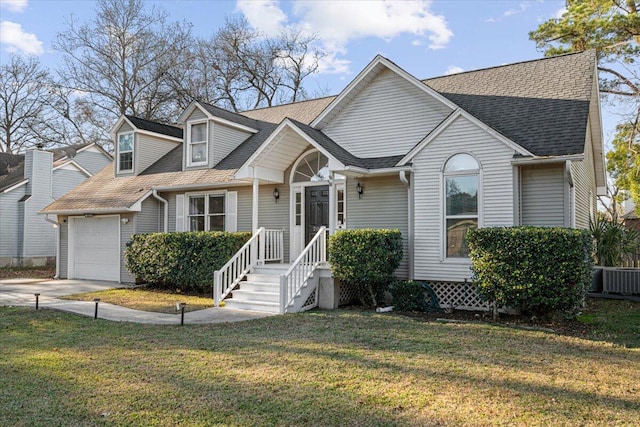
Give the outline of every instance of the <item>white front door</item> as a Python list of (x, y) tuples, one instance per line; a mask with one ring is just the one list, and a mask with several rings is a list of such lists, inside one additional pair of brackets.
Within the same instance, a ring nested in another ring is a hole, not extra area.
[(120, 281), (120, 235), (119, 216), (109, 216), (105, 217), (70, 218), (69, 233), (69, 278), (115, 281)]

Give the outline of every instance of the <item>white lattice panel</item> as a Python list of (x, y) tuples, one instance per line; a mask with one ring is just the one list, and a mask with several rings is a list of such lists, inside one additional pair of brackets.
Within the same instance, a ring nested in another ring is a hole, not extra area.
[(339, 288), (339, 305), (349, 304), (357, 300), (357, 294), (355, 286), (351, 285), (347, 285), (343, 283), (340, 283)]
[(487, 311), (491, 309), (491, 304), (483, 300), (478, 293), (476, 286), (468, 282), (426, 282), (434, 291), (438, 297), (441, 308), (451, 308), (461, 310), (469, 310), (476, 311), (478, 310)]

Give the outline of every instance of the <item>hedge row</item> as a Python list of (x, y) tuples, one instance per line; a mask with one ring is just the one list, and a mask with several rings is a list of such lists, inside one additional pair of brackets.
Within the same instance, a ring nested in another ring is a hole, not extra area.
[(535, 315), (547, 315), (554, 312), (573, 313), (584, 297), (585, 290), (590, 286), (592, 278), (592, 240), (587, 230), (563, 228), (511, 227), (507, 228), (482, 228), (469, 230), (466, 237), (470, 250), (474, 280), (482, 297), (501, 305), (518, 308)]
[(211, 293), (213, 289), (213, 277), (214, 271), (221, 268), (251, 237), (251, 233), (245, 232), (177, 232), (169, 233), (138, 234), (133, 236), (127, 244), (125, 255), (127, 269), (138, 278), (154, 286), (175, 291), (188, 292)]
[(361, 303), (366, 306), (376, 306), (383, 298), (393, 280), (393, 272), (398, 268), (403, 256), (403, 240), (399, 230), (376, 229), (355, 229), (351, 230), (341, 230), (329, 237), (329, 260), (335, 277), (345, 283), (354, 285)]

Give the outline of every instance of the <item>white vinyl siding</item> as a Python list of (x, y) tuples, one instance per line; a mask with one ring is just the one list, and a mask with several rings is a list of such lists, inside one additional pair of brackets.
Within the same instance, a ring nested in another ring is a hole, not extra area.
[(18, 252), (19, 242), (22, 238), (21, 236), (23, 227), (21, 227), (24, 217), (20, 208), (24, 205), (18, 201), (26, 194), (26, 184), (7, 193), (0, 192), (0, 257), (5, 257), (12, 258), (20, 256)]
[(462, 281), (471, 277), (470, 264), (469, 259), (446, 259), (444, 255), (444, 210), (442, 168), (448, 158), (454, 154), (462, 152), (472, 154), (480, 165), (478, 220), (480, 226), (510, 226), (514, 225), (513, 210), (513, 169), (511, 163), (514, 150), (463, 117), (457, 117), (452, 124), (419, 152), (413, 160), (414, 173), (412, 190), (414, 195), (414, 278), (421, 280), (446, 281)]
[(86, 174), (74, 168), (73, 170), (61, 168), (53, 171), (53, 184), (52, 188), (53, 194), (53, 199), (56, 200), (75, 188), (77, 186), (84, 182), (88, 178)]
[(68, 245), (69, 241), (68, 226), (68, 219), (65, 217), (59, 217), (58, 219), (60, 230), (60, 248), (59, 255), (60, 259), (58, 260), (59, 270), (59, 278), (64, 279), (68, 278)]
[[(135, 234), (134, 219), (133, 215), (121, 215), (120, 218), (120, 257), (119, 261), (120, 269), (120, 282), (127, 283), (135, 283), (135, 277), (129, 273), (126, 267), (125, 259), (125, 255), (126, 245), (130, 239), (133, 234)], [(127, 223), (122, 223), (123, 218), (129, 219)]]
[(565, 166), (563, 162), (558, 164), (525, 166), (521, 167), (520, 177), (521, 187), (521, 224), (527, 226), (569, 226), (566, 222), (565, 201), (565, 191), (568, 196), (568, 190), (565, 179)]
[(228, 155), (252, 134), (247, 132), (242, 131), (223, 125), (214, 122), (209, 124), (212, 129), (210, 132), (210, 140), (209, 149), (210, 167), (214, 166)]
[(87, 150), (85, 150), (76, 154), (72, 159), (74, 161), (93, 175), (102, 169), (112, 161), (105, 155), (104, 153)]
[(160, 214), (162, 209), (154, 198), (150, 197), (143, 201), (141, 211), (135, 215), (135, 231), (137, 234), (146, 233), (153, 233), (161, 231), (160, 224)]
[(573, 207), (575, 214), (575, 227), (589, 229), (589, 220), (595, 216), (596, 196), (595, 172), (592, 148), (592, 143), (589, 132), (587, 132), (587, 138), (585, 146), (585, 155), (584, 160), (571, 163), (571, 172), (573, 177), (575, 196), (575, 206)]
[[(259, 200), (258, 205), (259, 209), (258, 220), (258, 227), (263, 227), (267, 229), (284, 229), (284, 250), (285, 262), (288, 262), (290, 241), (289, 230), (290, 221), (289, 184), (279, 184), (277, 185), (260, 185), (259, 192)], [(276, 204), (273, 192), (277, 186), (280, 196)], [(289, 172), (287, 171), (285, 175), (286, 183), (288, 179)]]
[[(399, 179), (398, 174), (393, 176), (361, 179), (348, 179), (346, 183), (347, 204), (346, 221), (348, 229), (376, 228), (385, 229), (399, 229), (402, 235), (404, 256), (399, 267), (395, 272), (395, 276), (402, 279), (409, 278), (409, 238), (408, 215), (408, 195), (407, 188)], [(358, 198), (356, 186), (359, 181), (363, 187), (362, 197)]]
[(333, 121), (323, 128), (323, 132), (350, 152), (356, 156), (366, 158), (406, 154), (451, 112), (449, 108), (392, 71), (385, 69), (361, 92), (340, 113)]
[(173, 142), (162, 138), (144, 134), (137, 134), (136, 143), (135, 169), (136, 174), (140, 174), (170, 151), (175, 148), (178, 142)]
[(50, 223), (46, 222), (43, 215), (37, 213), (54, 201), (52, 197), (53, 174), (52, 167), (53, 153), (35, 150), (26, 153), (25, 168), (32, 171), (26, 192), (32, 195), (24, 202), (24, 217), (23, 222), (24, 228), (22, 257), (30, 257), (55, 256), (55, 231)]

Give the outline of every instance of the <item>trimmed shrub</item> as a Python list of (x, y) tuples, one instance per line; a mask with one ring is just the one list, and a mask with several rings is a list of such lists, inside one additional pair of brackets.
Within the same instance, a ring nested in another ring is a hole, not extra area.
[(428, 311), (428, 305), (425, 299), (425, 295), (422, 286), (422, 282), (410, 281), (398, 281), (393, 284), (391, 288), (391, 292), (393, 300), (394, 309), (398, 311)]
[(482, 228), (469, 230), (466, 237), (469, 246), (474, 280), (482, 297), (497, 304), (521, 309), (534, 315), (543, 316), (558, 312), (568, 315), (574, 314), (592, 280), (592, 241), (588, 231), (568, 228), (511, 227), (507, 228)]
[(334, 277), (345, 283), (351, 284), (356, 287), (359, 300), (365, 306), (377, 306), (378, 301), (382, 301), (384, 293), (389, 287), (393, 280), (393, 273), (400, 264), (403, 254), (403, 243), (401, 234), (399, 230), (375, 229), (355, 229), (351, 230), (340, 230), (329, 238), (329, 260), (333, 269)]
[(213, 289), (213, 277), (214, 271), (222, 267), (251, 237), (251, 233), (245, 232), (172, 232), (166, 233), (138, 234), (133, 236), (127, 244), (125, 255), (127, 269), (134, 275), (144, 281), (154, 286), (175, 291), (205, 293), (211, 293)]

